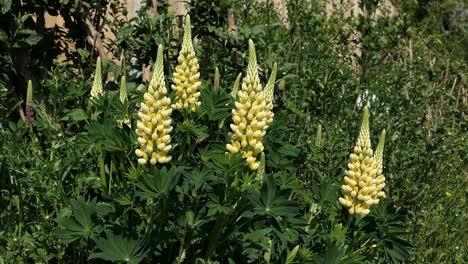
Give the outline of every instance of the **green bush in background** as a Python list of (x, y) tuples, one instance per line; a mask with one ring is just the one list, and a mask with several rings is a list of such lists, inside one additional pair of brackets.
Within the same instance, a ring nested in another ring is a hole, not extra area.
[[(139, 166), (134, 152), (137, 146), (136, 113), (148, 84), (141, 76), (142, 65), (154, 64), (158, 44), (164, 45), (164, 73), (171, 81), (182, 39), (164, 0), (159, 2), (158, 14), (148, 15), (146, 7), (131, 22), (113, 21), (117, 39), (108, 47), (125, 62), (123, 67), (103, 58), (102, 69), (104, 95), (90, 105), (89, 99), (97, 55), (82, 31), (86, 18), (102, 15), (107, 1), (76, 1), (7, 1), (0, 2), (0, 263), (100, 263), (104, 260), (120, 263), (214, 263), (466, 263), (466, 151), (467, 147), (466, 39), (463, 3), (431, 1), (395, 1), (399, 11), (398, 17), (375, 19), (365, 17), (346, 19), (339, 15), (327, 18), (319, 1), (289, 1), (290, 30), (284, 30), (271, 6), (250, 1), (192, 1), (190, 10), (201, 77), (201, 107), (193, 115), (173, 114), (173, 159), (168, 166)], [(265, 84), (274, 63), (279, 63), (275, 90), (274, 121), (263, 140), (266, 164), (263, 181), (256, 180), (257, 175), (249, 170), (241, 156), (225, 156), (233, 100), (230, 93), (237, 76), (247, 68), (248, 38), (256, 43), (260, 78)], [(346, 163), (359, 131), (361, 108), (369, 104), (371, 135), (387, 130), (387, 137), (383, 159), (387, 199), (383, 200), (364, 218), (350, 217), (338, 200)], [(59, 10), (69, 24), (70, 32), (42, 29), (39, 17), (46, 11)], [(23, 122), (19, 108), (25, 109), (27, 82), (31, 78), (34, 89), (34, 122)], [(76, 51), (65, 54), (69, 64), (52, 60), (65, 50), (56, 44), (63, 38), (72, 39), (77, 45)], [(235, 10), (238, 35), (226, 34), (226, 11), (229, 7)], [(356, 29), (361, 35), (361, 56), (353, 55), (348, 44)], [(119, 100), (120, 79), (127, 78), (127, 100)], [(219, 89), (213, 89), (216, 66), (220, 76)], [(375, 7), (375, 1), (363, 1), (362, 6), (370, 10)], [(111, 71), (114, 81), (105, 79)], [(111, 5), (117, 11), (123, 7)]]

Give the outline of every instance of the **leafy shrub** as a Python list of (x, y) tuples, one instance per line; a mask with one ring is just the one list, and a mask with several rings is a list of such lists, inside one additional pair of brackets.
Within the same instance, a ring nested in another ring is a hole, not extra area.
[[(400, 16), (376, 20), (363, 16), (356, 20), (335, 16), (328, 18), (318, 1), (288, 4), (291, 30), (283, 30), (270, 6), (249, 1), (226, 1), (218, 5), (202, 1), (192, 1), (191, 11), (197, 41), (194, 47), (200, 70), (199, 105), (194, 111), (172, 110), (171, 159), (168, 163), (140, 165), (134, 150), (138, 148), (137, 113), (149, 85), (141, 76), (141, 66), (153, 64), (158, 44), (163, 46), (163, 70), (168, 84), (177, 78), (178, 53), (182, 40), (164, 3), (157, 14), (146, 15), (146, 7), (140, 10), (141, 15), (128, 22), (117, 21), (114, 29), (118, 38), (109, 45), (112, 51), (123, 51), (123, 66), (104, 58), (99, 63), (90, 46), (80, 45), (76, 53), (67, 54), (75, 63), (67, 65), (53, 62), (50, 56), (36, 62), (54, 66), (38, 75), (43, 82), (34, 81), (35, 100), (22, 100), (27, 90), (12, 89), (17, 82), (26, 88), (26, 82), (3, 66), (0, 81), (0, 227), (0, 260), (6, 263), (94, 263), (109, 262), (266, 263), (363, 263), (437, 262), (464, 263), (463, 232), (465, 220), (464, 164), (466, 123), (464, 78), (465, 63), (450, 53), (457, 46), (445, 47), (450, 38), (435, 30), (421, 30), (425, 25), (411, 16), (418, 7), (402, 5)], [(278, 64), (278, 81), (273, 84), (275, 99), (271, 103), (274, 118), (262, 140), (264, 155), (258, 153), (259, 168), (248, 166), (242, 153), (226, 155), (233, 119), (231, 111), (236, 103), (232, 90), (239, 85), (238, 73), (247, 67), (248, 38), (257, 44), (259, 82), (264, 83), (273, 73), (274, 63)], [(371, 135), (385, 129), (387, 137), (383, 159), (387, 197), (371, 208), (366, 217), (350, 216), (339, 200), (347, 158), (358, 134), (360, 108), (369, 104)], [(32, 16), (47, 8), (39, 0), (35, 9), (29, 1), (24, 13), (16, 2), (7, 12), (5, 3), (0, 3), (8, 21), (26, 16), (21, 28), (37, 28)], [(362, 56), (348, 53), (347, 41), (355, 28), (362, 33)], [(225, 11), (233, 7), (239, 28), (236, 36), (225, 33)], [(2, 23), (0, 46), (15, 46), (14, 28)], [(34, 121), (25, 123), (14, 110), (25, 101), (33, 109)], [(102, 67), (102, 95), (89, 99), (94, 80), (100, 80), (97, 73), (91, 78), (95, 67)], [(63, 36), (47, 38), (20, 48), (30, 51), (44, 49)], [(60, 1), (53, 9), (69, 10), (73, 6), (71, 1)], [(103, 6), (82, 1), (85, 10), (96, 10)], [(2, 49), (1, 62), (9, 62), (7, 49)], [(175, 92), (168, 90), (168, 97), (175, 103)], [(36, 35), (50, 36), (36, 29)], [(114, 79), (104, 80), (109, 72)], [(214, 82), (215, 71), (221, 77)]]

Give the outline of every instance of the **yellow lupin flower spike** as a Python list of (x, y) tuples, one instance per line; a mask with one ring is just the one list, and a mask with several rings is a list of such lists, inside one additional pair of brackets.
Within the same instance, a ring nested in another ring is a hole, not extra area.
[(371, 144), (369, 132), (369, 117), (368, 108), (365, 107), (362, 119), (362, 123), (359, 136), (355, 147), (353, 153), (350, 154), (350, 160), (347, 166), (348, 168), (345, 172), (346, 176), (344, 178), (345, 185), (342, 185), (342, 189), (344, 193), (343, 197), (339, 198), (340, 203), (346, 207), (347, 207), (350, 214), (355, 214), (366, 215), (370, 212), (369, 207), (375, 203), (372, 195), (377, 188), (375, 178), (376, 173), (375, 164), (373, 156), (373, 152), (371, 148)]
[(277, 68), (277, 64), (275, 63), (273, 67), (273, 69), (269, 79), (266, 85), (264, 90), (266, 103), (266, 110), (267, 108), (265, 120), (266, 124), (265, 130), (266, 129), (270, 126), (273, 121), (274, 114), (273, 111), (273, 104), (274, 90), (274, 86), (276, 79)]
[(101, 68), (101, 61), (100, 57), (98, 57), (96, 63), (96, 68), (95, 73), (94, 80), (91, 92), (91, 97), (93, 98), (97, 98), (103, 95), (102, 77)]
[(159, 44), (157, 57), (151, 81), (147, 91), (144, 95), (144, 100), (140, 105), (140, 109), (138, 113), (140, 119), (137, 123), (137, 127), (136, 132), (138, 136), (138, 141), (140, 148), (135, 150), (136, 155), (139, 157), (138, 164), (146, 164), (149, 158), (151, 164), (154, 165), (157, 163), (167, 163), (173, 158), (168, 154), (172, 147), (170, 133), (173, 129), (171, 125), (172, 123), (171, 115), (172, 111), (170, 98), (167, 95), (167, 90), (164, 77), (163, 66), (163, 48)]
[(375, 204), (379, 202), (380, 197), (384, 198), (386, 197), (385, 192), (382, 190), (385, 186), (385, 178), (383, 174), (383, 155), (385, 140), (386, 132), (384, 129), (381, 133), (376, 151), (374, 155), (374, 158), (376, 173), (375, 177), (374, 182), (376, 185), (376, 190), (373, 192), (372, 197)]
[(190, 17), (188, 14), (185, 19), (184, 34), (182, 46), (178, 59), (178, 64), (173, 75), (173, 83), (172, 88), (176, 93), (174, 108), (179, 109), (189, 109), (194, 112), (201, 103), (199, 100), (200, 93), (198, 89), (202, 83), (199, 81), (200, 75), (199, 70), (199, 66), (192, 43)]
[(240, 151), (252, 170), (257, 170), (261, 164), (257, 159), (258, 155), (263, 152), (264, 148), (262, 143), (262, 139), (265, 134), (267, 111), (266, 109), (267, 103), (265, 99), (265, 94), (262, 88), (258, 74), (255, 47), (251, 39), (249, 42), (249, 61), (246, 74), (242, 82), (242, 86), (240, 91), (238, 91), (235, 107), (232, 111), (232, 118), (233, 122), (230, 126), (232, 133), (229, 133), (231, 143), (226, 145), (227, 150), (232, 154), (238, 153)]

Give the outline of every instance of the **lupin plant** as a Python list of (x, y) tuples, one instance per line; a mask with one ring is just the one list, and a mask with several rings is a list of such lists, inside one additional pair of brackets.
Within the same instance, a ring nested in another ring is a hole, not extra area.
[(30, 123), (34, 121), (34, 113), (32, 108), (33, 100), (33, 89), (32, 82), (30, 79), (28, 82), (26, 100), (26, 105), (25, 109), (26, 111), (26, 115), (24, 119), (26, 123)]
[(178, 64), (173, 75), (173, 83), (171, 87), (176, 92), (175, 101), (173, 108), (178, 109), (190, 109), (193, 113), (200, 105), (199, 99), (200, 93), (198, 90), (201, 84), (199, 80), (200, 77), (198, 60), (195, 53), (192, 42), (190, 17), (188, 14), (185, 19), (183, 43), (178, 57)]
[(159, 44), (153, 75), (147, 91), (144, 95), (144, 100), (140, 105), (140, 109), (138, 113), (140, 120), (138, 120), (136, 132), (138, 136), (139, 149), (134, 150), (136, 154), (139, 158), (137, 163), (144, 165), (149, 160), (152, 165), (159, 163), (168, 163), (173, 158), (168, 154), (172, 147), (170, 133), (173, 129), (171, 125), (172, 123), (171, 115), (172, 111), (171, 104), (171, 100), (167, 95), (167, 90), (164, 77), (163, 66), (163, 48)]
[[(350, 160), (347, 166), (344, 179), (345, 184), (341, 186), (344, 193), (344, 195), (338, 199), (342, 205), (348, 208), (349, 214), (358, 214), (363, 216), (369, 214), (371, 205), (378, 203), (378, 197), (375, 193), (379, 185), (376, 183), (380, 182), (376, 178), (378, 171), (371, 146), (371, 143), (369, 129), (369, 115), (368, 108), (365, 106), (362, 121), (358, 139), (353, 151), (350, 155)], [(381, 149), (383, 152), (383, 147)]]
[(232, 118), (233, 122), (230, 126), (232, 132), (229, 134), (231, 142), (225, 146), (230, 154), (241, 152), (243, 157), (247, 162), (251, 170), (257, 170), (261, 162), (257, 160), (259, 155), (263, 152), (264, 148), (262, 141), (268, 126), (269, 118), (273, 116), (269, 113), (267, 95), (266, 91), (262, 87), (258, 74), (257, 63), (255, 48), (253, 41), (249, 39), (249, 60), (246, 75), (242, 82), (241, 90), (238, 91), (234, 109), (232, 111)]
[(98, 57), (96, 62), (96, 66), (94, 80), (91, 92), (91, 97), (93, 98), (97, 98), (103, 95), (102, 76), (101, 64), (101, 60), (100, 57)]

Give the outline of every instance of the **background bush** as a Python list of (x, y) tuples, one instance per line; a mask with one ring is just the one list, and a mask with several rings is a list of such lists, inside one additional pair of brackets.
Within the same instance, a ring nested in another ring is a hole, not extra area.
[[(113, 73), (114, 79), (104, 83), (107, 95), (90, 108), (88, 100), (97, 53), (82, 34), (84, 9), (97, 26), (102, 25), (104, 1), (82, 1), (78, 12), (71, 1), (2, 1), (0, 22), (0, 260), (6, 263), (99, 263), (103, 260), (119, 262), (258, 263), (466, 263), (466, 257), (466, 148), (467, 144), (466, 87), (466, 5), (449, 1), (395, 1), (399, 11), (398, 17), (376, 19), (366, 18), (346, 19), (338, 14), (328, 19), (319, 1), (290, 1), (288, 7), (291, 29), (284, 29), (270, 6), (249, 1), (192, 1), (190, 11), (203, 82), (202, 110), (189, 118), (175, 114), (173, 140), (177, 144), (171, 165), (151, 169), (137, 165), (134, 153), (136, 136), (132, 128), (116, 126), (115, 120), (131, 116), (135, 128), (135, 111), (147, 83), (140, 74), (143, 65), (154, 63), (158, 43), (165, 46), (165, 72), (169, 82), (175, 65), (181, 38), (164, 1), (160, 1), (157, 14), (149, 15), (144, 7), (133, 21), (118, 21), (111, 25), (117, 36), (108, 48), (125, 61), (123, 69), (111, 60), (104, 60), (103, 71)], [(261, 78), (264, 84), (275, 61), (279, 66), (275, 107), (275, 120), (265, 139), (267, 165), (263, 183), (258, 182), (238, 158), (228, 159), (224, 154), (232, 100), (229, 95), (236, 76), (246, 68), (248, 38), (256, 43)], [(348, 155), (356, 140), (362, 106), (370, 104), (371, 134), (376, 135), (383, 129), (387, 130), (384, 164), (388, 198), (363, 219), (350, 218), (337, 200)], [(70, 32), (43, 29), (38, 18), (46, 11), (65, 13)], [(21, 120), (18, 108), (24, 108), (26, 81), (33, 79), (36, 120), (30, 124)], [(355, 28), (362, 36), (362, 57), (351, 53), (348, 41)], [(235, 36), (226, 34), (226, 8), (234, 9), (239, 33)], [(52, 58), (65, 51), (58, 43), (66, 39), (73, 41), (78, 49), (66, 53), (67, 63), (59, 63)], [(124, 74), (128, 76), (129, 98), (123, 105), (118, 99), (118, 83)], [(216, 65), (221, 69), (221, 90), (215, 91), (211, 86)], [(319, 124), (323, 130), (321, 144), (315, 145)], [(370, 10), (375, 7), (374, 1), (363, 1), (362, 6)], [(108, 184), (102, 184), (103, 174)]]

